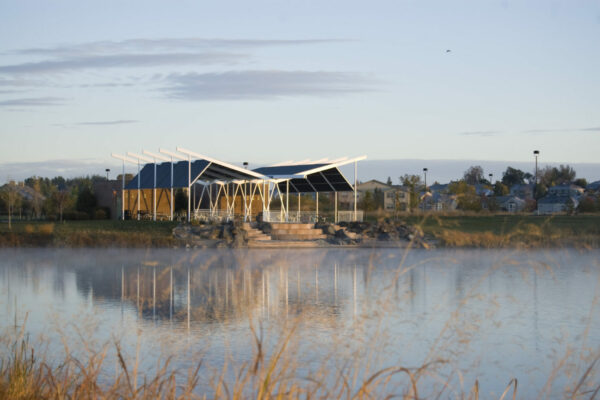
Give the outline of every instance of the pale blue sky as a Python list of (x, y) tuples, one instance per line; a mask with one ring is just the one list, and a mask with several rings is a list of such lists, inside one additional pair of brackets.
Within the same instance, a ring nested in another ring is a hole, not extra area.
[(366, 155), (371, 159), (449, 159), (530, 161), (533, 148), (541, 151), (544, 161), (594, 163), (600, 158), (600, 1), (592, 1), (222, 1), (0, 1), (0, 163), (88, 159), (113, 165), (110, 154), (182, 146), (226, 161), (249, 161), (258, 164), (294, 159)]

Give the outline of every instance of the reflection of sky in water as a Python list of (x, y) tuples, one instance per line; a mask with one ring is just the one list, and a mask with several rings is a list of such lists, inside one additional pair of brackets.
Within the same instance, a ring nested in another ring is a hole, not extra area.
[[(468, 389), (477, 377), (484, 393), (501, 393), (511, 377), (519, 377), (520, 394), (539, 391), (570, 346), (580, 355), (582, 348), (600, 349), (600, 323), (592, 306), (598, 290), (600, 252), (460, 250), (411, 251), (403, 262), (403, 250), (342, 250), (304, 249), (286, 251), (242, 250), (208, 250), (197, 253), (174, 250), (1, 250), (0, 255), (0, 314), (3, 329), (12, 329), (16, 315), (18, 325), (27, 314), (27, 331), (34, 337), (46, 337), (51, 352), (60, 353), (65, 342), (74, 351), (82, 351), (81, 342), (94, 340), (100, 344), (120, 337), (127, 353), (132, 358), (139, 339), (143, 365), (149, 369), (158, 355), (176, 353), (175, 365), (186, 367), (203, 358), (206, 365), (219, 367), (227, 356), (238, 362), (251, 359), (253, 351), (249, 320), (260, 321), (268, 346), (273, 344), (283, 325), (301, 314), (297, 338), (303, 370), (319, 363), (323, 356), (335, 352), (337, 360), (351, 359), (354, 350), (363, 348), (364, 357), (379, 367), (394, 365), (416, 367), (429, 360), (442, 358), (451, 362), (442, 371), (462, 371)], [(559, 374), (555, 385), (565, 385), (564, 374)], [(70, 339), (61, 343), (58, 332)]]

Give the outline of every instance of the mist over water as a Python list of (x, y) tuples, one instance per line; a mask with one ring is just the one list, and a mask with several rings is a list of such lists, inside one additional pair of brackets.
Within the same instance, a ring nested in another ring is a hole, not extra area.
[(120, 341), (127, 356), (134, 357), (139, 345), (143, 369), (152, 370), (160, 357), (173, 356), (172, 367), (185, 368), (203, 360), (203, 380), (226, 363), (234, 367), (252, 359), (256, 351), (252, 330), (263, 339), (267, 352), (272, 351), (291, 329), (298, 372), (307, 372), (323, 366), (334, 369), (348, 363), (368, 363), (375, 370), (395, 365), (413, 368), (436, 360), (441, 366), (423, 381), (432, 393), (448, 379), (458, 391), (461, 373), (466, 391), (478, 378), (482, 394), (501, 394), (511, 377), (519, 378), (519, 396), (539, 394), (562, 359), (568, 364), (549, 385), (551, 393), (562, 393), (571, 375), (580, 377), (587, 366), (585, 357), (600, 350), (600, 323), (597, 303), (600, 289), (600, 251), (552, 250), (513, 251), (489, 250), (317, 249), (275, 250), (123, 250), (109, 249), (67, 250), (0, 250), (0, 332), (18, 329), (26, 318), (25, 328), (32, 340), (45, 342), (49, 352), (59, 359), (67, 344), (75, 354), (85, 355), (85, 343), (99, 345)]

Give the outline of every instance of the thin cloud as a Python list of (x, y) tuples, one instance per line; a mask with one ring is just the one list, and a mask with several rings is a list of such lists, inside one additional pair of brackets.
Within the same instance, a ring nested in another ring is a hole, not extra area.
[(14, 87), (37, 86), (41, 86), (42, 82), (38, 80), (20, 79), (22, 78), (16, 79), (4, 79), (0, 78), (0, 87)]
[(111, 121), (96, 121), (80, 122), (75, 125), (84, 126), (98, 126), (115, 125), (119, 125), (137, 123), (140, 121), (134, 120), (113, 120)]
[(108, 83), (87, 84), (83, 84), (77, 85), (77, 87), (84, 88), (106, 88), (125, 87), (132, 87), (136, 85), (133, 83), (124, 83), (110, 82)]
[(549, 133), (560, 132), (571, 131), (571, 129), (533, 129), (529, 130), (526, 130), (521, 133)]
[(600, 132), (600, 127), (588, 127), (586, 128), (571, 128), (555, 129), (557, 128), (551, 129), (538, 129), (526, 130), (522, 132), (524, 133), (553, 133), (576, 132)]
[(0, 73), (11, 74), (58, 73), (68, 71), (88, 69), (124, 68), (145, 67), (153, 67), (167, 65), (183, 65), (196, 64), (203, 65), (226, 64), (232, 64), (241, 61), (248, 56), (238, 54), (220, 53), (203, 53), (199, 54), (181, 53), (170, 53), (168, 54), (127, 54), (101, 55), (74, 57), (58, 60), (50, 60), (35, 62), (31, 62), (9, 65), (0, 66)]
[(489, 131), (472, 131), (460, 132), (459, 135), (470, 136), (478, 136), (485, 137), (494, 136), (501, 133), (501, 131), (487, 130)]
[(106, 54), (140, 52), (158, 52), (183, 50), (188, 51), (194, 51), (219, 48), (238, 48), (236, 49), (281, 46), (292, 46), (342, 42), (350, 41), (345, 39), (307, 39), (285, 40), (238, 39), (200, 38), (167, 38), (151, 39), (139, 38), (120, 41), (102, 41), (65, 45), (43, 48), (31, 48), (19, 49), (8, 52), (8, 54), (33, 55), (66, 57), (96, 54)]
[(165, 78), (167, 86), (161, 90), (170, 98), (174, 99), (196, 101), (219, 100), (247, 100), (274, 99), (295, 96), (337, 96), (365, 92), (375, 90), (371, 87), (374, 82), (356, 74), (341, 72), (281, 71), (277, 70), (263, 71), (250, 71), (231, 71), (220, 73), (202, 73), (172, 74)]
[(11, 107), (16, 106), (20, 107), (41, 106), (53, 106), (60, 105), (64, 104), (65, 99), (57, 97), (37, 97), (33, 98), (27, 98), (13, 99), (0, 101), (0, 107)]

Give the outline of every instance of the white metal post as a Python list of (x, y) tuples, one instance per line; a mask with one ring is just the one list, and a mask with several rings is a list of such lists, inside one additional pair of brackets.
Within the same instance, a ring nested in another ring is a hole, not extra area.
[[(124, 221), (125, 201), (124, 195), (125, 185), (125, 162), (129, 162), (133, 164), (138, 164), (138, 179), (139, 177), (139, 158), (137, 161), (131, 158), (124, 156), (119, 155), (112, 153), (114, 154), (111, 154), (112, 157), (120, 160), (123, 161), (122, 174), (122, 218)], [(139, 189), (139, 178), (138, 180), (138, 191)], [(138, 199), (139, 197), (139, 192), (138, 194)]]
[(355, 161), (354, 164), (354, 215), (353, 220), (356, 221), (357, 219), (357, 161)]
[(156, 221), (157, 204), (156, 203), (156, 194), (157, 174), (157, 167), (156, 158), (154, 161), (154, 178), (153, 197), (153, 221)]
[(170, 156), (171, 160), (171, 220), (173, 220), (174, 216), (174, 198), (173, 194), (174, 180), (174, 169), (173, 162), (174, 158), (185, 161), (187, 159), (186, 158), (179, 154), (163, 149), (159, 149), (159, 152)]
[(286, 180), (286, 222), (289, 222), (289, 180), (290, 179)]
[(173, 185), (174, 171), (173, 158), (171, 155), (171, 170), (170, 191), (170, 220), (173, 221), (174, 217), (174, 194)]
[(140, 172), (140, 162), (138, 158), (138, 167), (137, 186), (137, 190), (138, 194), (137, 199), (137, 220), (140, 220), (140, 183), (141, 179)]
[(125, 201), (124, 197), (125, 183), (125, 162), (123, 159), (122, 172), (122, 214), (121, 219), (124, 220), (125, 220), (124, 212), (125, 210)]
[(187, 220), (188, 224), (191, 220), (191, 195), (190, 191), (191, 185), (191, 157), (192, 156), (188, 155), (188, 203)]
[(316, 192), (316, 216), (318, 222), (319, 210), (319, 194), (320, 193)]
[(334, 222), (337, 223), (338, 221), (338, 210), (337, 212), (338, 204), (338, 199), (337, 192), (334, 192)]
[(209, 183), (209, 206), (210, 214), (212, 217), (213, 213), (213, 204), (212, 187), (212, 183)]
[(246, 188), (247, 184), (245, 180), (243, 183), (243, 190), (242, 195), (243, 193), (244, 207), (244, 223), (247, 219), (247, 192)]

